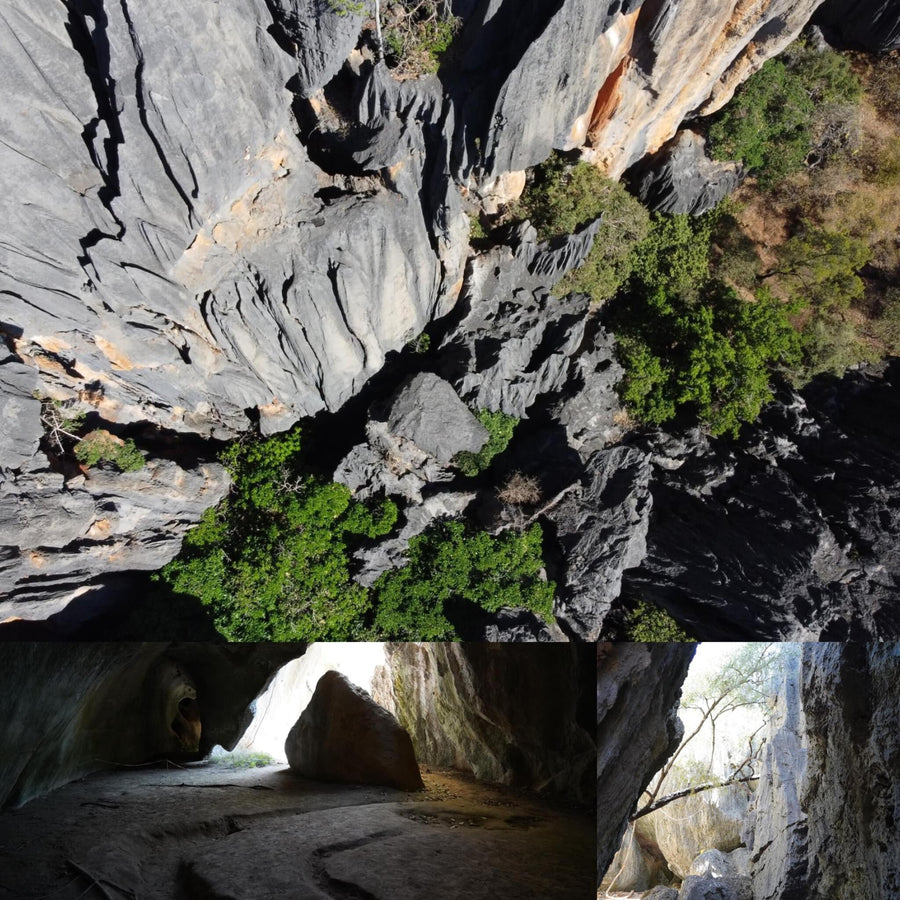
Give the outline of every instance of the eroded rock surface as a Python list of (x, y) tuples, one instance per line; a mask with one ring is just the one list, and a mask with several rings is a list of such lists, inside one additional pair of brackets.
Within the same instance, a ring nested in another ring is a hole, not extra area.
[(233, 747), (251, 719), (249, 706), (279, 665), (303, 653), (303, 645), (128, 644), (124, 643), (78, 644), (6, 644), (0, 654), (0, 710), (4, 723), (0, 769), (0, 806), (19, 804), (90, 772), (119, 765), (137, 765), (165, 756), (184, 759), (208, 752), (216, 744)]
[(557, 644), (528, 647), (465, 642), (440, 644), (389, 644), (389, 682), (378, 698), (396, 712), (397, 719), (410, 732), (420, 762), (461, 768), (484, 780), (525, 787), (590, 804), (593, 798), (594, 741), (585, 716), (593, 686), (591, 648)]
[(713, 208), (738, 187), (742, 174), (740, 165), (733, 162), (714, 162), (705, 155), (705, 140), (693, 131), (683, 130), (658, 153), (649, 157), (639, 165), (634, 177), (638, 196), (651, 210), (672, 214), (686, 214), (699, 215)]
[(760, 782), (755, 801), (755, 817), (746, 836), (750, 850), (755, 900), (787, 900), (794, 897), (821, 896), (841, 898), (894, 896), (900, 888), (900, 844), (894, 824), (898, 813), (897, 787), (900, 782), (900, 750), (895, 732), (900, 708), (900, 645), (849, 643), (804, 644), (801, 664), (789, 664), (765, 748)]
[(353, 684), (342, 674), (333, 670), (323, 674), (308, 705), (288, 734), (285, 745), (287, 760), (293, 770), (306, 777), (327, 781), (385, 785), (403, 790), (419, 790), (423, 786), (410, 736), (389, 711), (378, 705), (367, 692)]
[(683, 734), (683, 725), (676, 715), (683, 682), (696, 647), (689, 644), (618, 644), (602, 643), (597, 645), (597, 707), (598, 735), (597, 776), (597, 883), (604, 876), (620, 844), (629, 816), (633, 811), (641, 792), (677, 746)]
[[(4, 584), (17, 600), (51, 599), (53, 613), (83, 584), (106, 572), (159, 566), (175, 554), (183, 530), (225, 491), (220, 469), (162, 475), (176, 489), (161, 503), (155, 486), (125, 477), (99, 493), (45, 472), (38, 451), (40, 407), (33, 394), (84, 405), (109, 424), (149, 423), (174, 433), (231, 439), (257, 419), (263, 435), (284, 430), (302, 417), (341, 407), (404, 345), (463, 298), (439, 365), (465, 403), (526, 417), (540, 410), (562, 424), (572, 448), (587, 457), (618, 437), (612, 388), (620, 374), (609, 340), (596, 327), (583, 297), (550, 298), (548, 288), (589, 251), (597, 225), (545, 247), (523, 226), (501, 247), (470, 259), (468, 214), (499, 208), (522, 188), (524, 169), (545, 159), (552, 149), (578, 150), (615, 176), (671, 139), (684, 117), (719, 109), (738, 83), (797, 36), (821, 1), (734, 3), (562, 0), (550, 5), (514, 0), (470, 0), (454, 4), (462, 28), (438, 74), (399, 81), (377, 60), (363, 15), (312, 0), (221, 0), (213, 14), (201, 0), (112, 7), (88, 0), (77, 4), (5, 9), (1, 32), (8, 115), (0, 155), (2, 333), (8, 351), (2, 367), (4, 477), (26, 528), (0, 550)], [(887, 628), (892, 526), (859, 527), (860, 546), (850, 546), (835, 520), (787, 500), (795, 552), (777, 571), (793, 598), (770, 616), (727, 576), (729, 547), (722, 545), (724, 581), (676, 587), (704, 594), (704, 614), (684, 613), (722, 633), (724, 594), (750, 611), (734, 630), (768, 636), (876, 634)], [(644, 571), (665, 606), (683, 573), (710, 566), (706, 550), (683, 566), (667, 558), (664, 539), (648, 541)], [(659, 183), (669, 201), (699, 209), (725, 188), (670, 176)], [(642, 538), (623, 537), (605, 576), (612, 592), (624, 559), (630, 563)], [(48, 530), (54, 561), (28, 536), (28, 516), (59, 523)], [(867, 4), (864, 17), (875, 32), (886, 20), (885, 4)], [(115, 507), (108, 539), (91, 536), (108, 504)], [(597, 629), (578, 608), (571, 631), (590, 635)], [(663, 490), (653, 490), (654, 522), (662, 523)], [(674, 467), (682, 462), (678, 451), (652, 450)], [(796, 568), (815, 571), (814, 584)]]
[(406, 794), (390, 788), (324, 784), (297, 777), (282, 767), (224, 769), (210, 762), (179, 769), (134, 769), (91, 776), (17, 810), (0, 813), (0, 888), (22, 900), (90, 891), (93, 878), (149, 900), (167, 900), (178, 895), (266, 900), (289, 897), (319, 900), (354, 894), (378, 900), (412, 900), (446, 896), (450, 889), (474, 900), (514, 897), (524, 900), (590, 896), (593, 879), (593, 815), (567, 810), (517, 790), (482, 784), (446, 770), (425, 773), (426, 791)]
[(751, 792), (745, 785), (736, 785), (677, 800), (661, 810), (648, 816), (655, 840), (673, 873), (682, 878), (692, 875), (739, 875), (725, 854), (736, 849), (742, 845), (741, 833), (750, 800)]
[(187, 469), (168, 459), (152, 459), (140, 470), (126, 473), (97, 466), (85, 474), (67, 478), (51, 468), (42, 452), (31, 461), (36, 468), (0, 477), (0, 618), (13, 617), (42, 619), (60, 611), (99, 576), (109, 577), (112, 573), (159, 569), (179, 552), (185, 532), (197, 522), (204, 510), (225, 498), (231, 483), (226, 471), (219, 463), (201, 463)]
[(879, 52), (900, 48), (900, 7), (892, 0), (859, 0), (853, 3), (846, 0), (826, 0), (817, 13), (815, 21), (822, 29), (828, 41), (835, 46)]
[(900, 367), (896, 360), (885, 366), (848, 373), (843, 379), (822, 378), (801, 394), (788, 394), (764, 411), (759, 425), (746, 427), (737, 443), (713, 441), (696, 431), (674, 436), (651, 437), (639, 443), (653, 462), (650, 490), (652, 501), (646, 554), (639, 566), (625, 573), (624, 587), (662, 606), (706, 639), (749, 637), (783, 640), (880, 637), (890, 638), (900, 632), (900, 607), (897, 602), (900, 573), (900, 525), (896, 497), (900, 468), (896, 448), (900, 439)]

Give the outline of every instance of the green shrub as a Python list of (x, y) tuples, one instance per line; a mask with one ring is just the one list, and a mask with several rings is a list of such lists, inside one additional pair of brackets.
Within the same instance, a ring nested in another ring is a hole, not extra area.
[(735, 96), (709, 128), (710, 149), (716, 159), (739, 159), (749, 171), (758, 175), (761, 186), (770, 187), (801, 168), (810, 149), (811, 137), (810, 129), (815, 107), (800, 79), (791, 73), (780, 59), (771, 59), (736, 91)]
[(375, 614), (371, 640), (449, 640), (456, 635), (447, 615), (449, 604), (469, 603), (494, 613), (503, 607), (522, 607), (548, 618), (552, 612), (554, 585), (540, 579), (542, 532), (536, 524), (523, 533), (509, 531), (493, 536), (485, 532), (469, 533), (460, 521), (445, 521), (410, 541), (407, 566), (381, 575), (373, 589)]
[(857, 273), (869, 260), (872, 252), (867, 242), (844, 233), (804, 224), (799, 233), (789, 238), (778, 250), (778, 267), (773, 274), (778, 274), (794, 295), (803, 301), (822, 310), (846, 308), (864, 294), (864, 285)]
[(874, 336), (883, 346), (886, 355), (900, 355), (900, 287), (890, 287), (887, 292), (878, 315), (871, 324)]
[(328, 5), (338, 16), (343, 17), (350, 15), (362, 15), (366, 13), (368, 7), (365, 0), (327, 0)]
[(690, 410), (709, 425), (712, 435), (737, 434), (742, 423), (755, 419), (764, 403), (771, 399), (770, 374), (773, 369), (794, 367), (799, 360), (799, 337), (787, 318), (797, 307), (780, 302), (764, 289), (757, 292), (754, 302), (741, 299), (731, 287), (710, 276), (711, 236), (717, 220), (714, 214), (691, 220), (686, 216), (654, 216), (649, 236), (635, 251), (630, 292), (611, 313), (611, 324), (617, 338), (619, 357), (627, 373), (620, 386), (621, 398), (637, 419), (656, 425), (671, 419), (682, 408)]
[(144, 457), (131, 438), (123, 442), (104, 429), (97, 429), (86, 434), (78, 443), (75, 449), (76, 458), (85, 465), (90, 466), (96, 465), (102, 461), (111, 462), (124, 472), (131, 472), (141, 469), (145, 464)]
[(624, 640), (634, 642), (691, 642), (695, 641), (664, 609), (643, 601), (637, 601), (636, 605), (628, 613), (625, 624), (625, 632)]
[(876, 167), (872, 179), (879, 187), (890, 189), (900, 187), (900, 137), (893, 137), (884, 144), (881, 148), (876, 160)]
[[(783, 58), (769, 60), (735, 92), (734, 98), (713, 120), (708, 133), (711, 152), (716, 159), (738, 159), (758, 178), (761, 186), (770, 188), (801, 169), (812, 148), (814, 127), (837, 106), (857, 103), (861, 95), (861, 85), (847, 58), (832, 51), (819, 51), (801, 41), (792, 46)], [(828, 128), (818, 127), (819, 132), (828, 133)]]
[(695, 294), (708, 278), (711, 238), (715, 217), (710, 215), (701, 216), (653, 214), (646, 238), (633, 248), (631, 267), (634, 280), (645, 288), (673, 293)]
[(481, 222), (480, 218), (477, 214), (469, 216), (470, 222), (469, 241), (482, 241), (488, 238), (488, 234)]
[(417, 640), (450, 639), (456, 634), (445, 614), (445, 605), (471, 603), (493, 612), (502, 605), (519, 605), (549, 615), (554, 588), (539, 579), (541, 536), (537, 526), (522, 534), (510, 531), (498, 536), (468, 532), (460, 522), (444, 522), (411, 541), (407, 567), (384, 574), (370, 590), (353, 581), (351, 552), (365, 540), (389, 534), (397, 519), (397, 507), (389, 500), (372, 507), (353, 501), (346, 486), (319, 480), (303, 471), (299, 428), (286, 434), (233, 444), (222, 456), (235, 482), (228, 498), (218, 509), (206, 511), (199, 525), (187, 534), (181, 554), (155, 577), (175, 592), (196, 597), (210, 609), (218, 632), (230, 640), (355, 640), (403, 637)]
[(838, 315), (826, 313), (814, 313), (804, 327), (802, 333), (802, 357), (801, 364), (794, 376), (794, 381), (800, 385), (817, 375), (827, 373), (842, 375), (848, 367), (866, 360), (874, 360), (875, 352), (864, 344), (853, 324)]
[(454, 459), (454, 464), (466, 475), (472, 477), (477, 475), (487, 469), (495, 457), (504, 451), (510, 442), (514, 431), (519, 422), (519, 419), (499, 411), (493, 412), (483, 409), (476, 412), (476, 417), (487, 430), (489, 434), (488, 440), (482, 449), (476, 453), (465, 451), (459, 453)]
[(532, 182), (513, 211), (514, 216), (530, 219), (542, 240), (573, 233), (602, 215), (603, 219), (591, 252), (581, 267), (565, 276), (553, 290), (557, 296), (574, 291), (589, 294), (597, 303), (613, 296), (630, 274), (632, 248), (646, 237), (649, 227), (649, 214), (639, 201), (627, 192), (624, 186), (602, 175), (597, 168), (586, 163), (568, 164), (563, 156), (555, 155), (536, 169)]
[(436, 72), (449, 49), (462, 23), (459, 17), (446, 14), (446, 6), (439, 0), (392, 0), (385, 4), (384, 19), (391, 24), (384, 29), (384, 48), (386, 64), (399, 76), (417, 76)]
[(364, 538), (387, 534), (396, 522), (397, 508), (389, 500), (372, 509), (351, 499), (349, 488), (304, 474), (300, 466), (300, 430), (263, 440), (234, 443), (222, 457), (234, 481), (232, 492), (220, 509), (206, 513), (200, 525), (186, 536), (182, 554), (162, 570), (161, 576), (176, 592), (192, 594), (211, 607), (217, 629), (230, 640), (355, 640), (362, 634), (370, 604), (367, 591), (350, 578), (350, 552)]

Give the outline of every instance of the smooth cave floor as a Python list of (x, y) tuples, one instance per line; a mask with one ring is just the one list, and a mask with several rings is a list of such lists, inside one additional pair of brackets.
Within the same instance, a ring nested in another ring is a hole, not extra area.
[(592, 814), (560, 806), (512, 789), (484, 784), (453, 770), (422, 767), (426, 791), (410, 793), (384, 788), (322, 784), (298, 777), (282, 766), (238, 770), (204, 762), (184, 768), (137, 769), (92, 775), (0, 815), (0, 898), (47, 898), (51, 900), (149, 898), (255, 900), (336, 900), (340, 898), (372, 898), (376, 900), (582, 898), (595, 896), (595, 822)]

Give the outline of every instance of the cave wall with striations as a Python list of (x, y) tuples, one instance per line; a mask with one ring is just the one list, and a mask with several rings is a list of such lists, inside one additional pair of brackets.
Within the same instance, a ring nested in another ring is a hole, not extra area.
[(250, 722), (250, 704), (281, 665), (304, 652), (304, 645), (117, 643), (8, 643), (0, 654), (0, 717), (4, 727), (0, 742), (0, 806), (17, 805), (91, 772), (120, 765), (136, 765), (161, 757), (198, 758), (217, 744), (232, 748)]
[(628, 820), (642, 791), (676, 748), (683, 734), (683, 726), (677, 715), (682, 685), (696, 648), (694, 644), (599, 643), (597, 647), (597, 876), (598, 886), (620, 845)]
[(803, 645), (802, 660), (788, 669), (767, 739), (760, 782), (754, 803), (755, 814), (746, 838), (751, 852), (755, 900), (788, 900), (817, 896), (846, 900), (862, 897), (892, 897), (900, 894), (900, 840), (896, 824), (900, 815), (900, 744), (896, 728), (900, 717), (900, 645), (851, 643), (811, 643)]
[(561, 643), (532, 645), (468, 642), (458, 643), (387, 644), (387, 663), (377, 679), (372, 693), (377, 702), (396, 715), (399, 722), (410, 733), (419, 762), (452, 767), (471, 772), (479, 779), (528, 788), (590, 804), (594, 797), (593, 773), (596, 749), (591, 727), (594, 674), (593, 647)]

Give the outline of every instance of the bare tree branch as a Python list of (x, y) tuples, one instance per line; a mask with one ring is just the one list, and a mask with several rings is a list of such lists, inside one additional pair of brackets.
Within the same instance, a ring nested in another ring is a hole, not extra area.
[(689, 787), (666, 795), (658, 800), (647, 804), (635, 812), (628, 820), (632, 822), (665, 806), (676, 800), (713, 789), (741, 783), (747, 783), (758, 779), (758, 774), (736, 775), (723, 781), (717, 781)]

